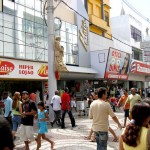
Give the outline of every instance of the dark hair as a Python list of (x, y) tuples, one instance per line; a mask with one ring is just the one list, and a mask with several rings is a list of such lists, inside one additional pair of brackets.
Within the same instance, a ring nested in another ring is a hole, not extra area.
[(55, 92), (55, 95), (58, 95), (59, 93), (59, 91), (57, 89)]
[(64, 91), (67, 92), (69, 92), (69, 90), (67, 86)]
[(107, 90), (105, 87), (100, 87), (98, 93), (98, 98), (102, 98), (103, 94), (105, 94)]
[(45, 108), (44, 102), (42, 101), (41, 101), (36, 105), (41, 106), (44, 108)]
[(148, 118), (150, 115), (150, 106), (146, 103), (140, 102), (142, 103), (138, 103), (133, 106), (132, 113), (132, 119), (134, 119), (134, 123), (129, 124), (126, 128), (124, 134), (122, 136), (123, 142), (124, 142), (128, 145), (134, 147), (138, 146), (137, 145), (138, 140), (137, 142), (138, 138), (139, 139), (141, 128), (143, 124), (143, 123), (147, 117)]
[(8, 96), (8, 92), (6, 91), (4, 91), (3, 94), (3, 96)]
[(9, 123), (2, 117), (0, 117), (0, 150), (2, 150), (7, 147), (11, 150), (13, 150), (14, 145), (13, 140), (13, 139)]

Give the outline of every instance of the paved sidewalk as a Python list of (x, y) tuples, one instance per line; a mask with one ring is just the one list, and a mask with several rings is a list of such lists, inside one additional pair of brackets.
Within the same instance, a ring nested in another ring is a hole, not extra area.
[[(90, 120), (87, 116), (85, 117), (78, 117), (76, 113), (75, 116), (77, 127), (73, 128), (71, 126), (70, 121), (68, 117), (67, 116), (65, 120), (66, 124), (66, 129), (61, 129), (56, 126), (57, 127), (50, 128), (50, 125), (48, 125), (49, 127), (49, 131), (47, 135), (47, 136), (55, 141), (55, 149), (58, 150), (96, 150), (96, 142), (91, 142), (87, 140), (84, 140), (84, 136), (86, 136), (89, 132), (92, 124), (92, 120)], [(109, 132), (108, 149), (109, 150), (118, 150), (118, 142), (112, 142), (113, 139), (112, 134), (111, 136)], [(123, 132), (118, 129), (117, 125), (113, 122), (111, 118), (110, 119), (110, 125), (115, 131), (118, 136), (120, 136), (121, 132)], [(15, 141), (16, 147), (15, 149), (18, 150), (23, 150), (24, 148), (24, 143), (22, 142), (17, 138), (18, 140)], [(42, 140), (42, 145), (40, 149), (41, 150), (50, 150), (50, 144), (47, 142)], [(122, 124), (123, 124), (123, 113), (119, 110), (116, 114)], [(30, 143), (30, 150), (36, 150), (36, 142), (35, 141)], [(35, 121), (35, 125), (34, 129), (37, 134), (37, 124)]]

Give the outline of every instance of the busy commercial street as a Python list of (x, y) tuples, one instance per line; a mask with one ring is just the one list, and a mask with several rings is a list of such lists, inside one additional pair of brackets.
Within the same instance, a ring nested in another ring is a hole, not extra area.
[(150, 13), (149, 13), (150, 0), (142, 1), (138, 0), (32, 0), (0, 0), (0, 150), (150, 150)]
[[(66, 129), (61, 129), (56, 125), (52, 128), (50, 124), (48, 124), (49, 129), (47, 134), (48, 136), (48, 138), (52, 138), (54, 140), (55, 144), (54, 149), (59, 150), (95, 150), (96, 148), (96, 142), (90, 142), (90, 140), (85, 140), (85, 136), (86, 136), (89, 134), (91, 126), (92, 126), (92, 120), (87, 117), (89, 116), (82, 116), (78, 117), (78, 115), (75, 111), (74, 114), (77, 126), (74, 128), (71, 127), (70, 121), (67, 114), (66, 119)], [(113, 138), (111, 134), (109, 132), (108, 149), (109, 150), (118, 150), (118, 142), (112, 142), (113, 140)], [(117, 125), (113, 122), (111, 118), (109, 120), (110, 125), (114, 130), (118, 136), (119, 137), (122, 131), (123, 130), (118, 129)], [(17, 138), (15, 142), (16, 146), (15, 149), (18, 150), (22, 150), (24, 147), (24, 142), (21, 142), (17, 136)], [(120, 122), (123, 124), (124, 118), (122, 109), (121, 108), (114, 114), (116, 114)], [(40, 149), (41, 150), (49, 150), (50, 148), (50, 146), (48, 142), (44, 141), (42, 141), (42, 145)], [(35, 150), (37, 145), (35, 141), (34, 141), (30, 143), (30, 150)], [(36, 119), (34, 125), (34, 130), (36, 136), (37, 132), (37, 123)]]

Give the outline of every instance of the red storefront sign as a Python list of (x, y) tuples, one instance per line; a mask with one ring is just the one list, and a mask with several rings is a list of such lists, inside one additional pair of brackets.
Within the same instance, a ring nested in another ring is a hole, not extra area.
[(14, 68), (14, 64), (8, 61), (4, 61), (0, 60), (0, 75), (6, 75), (13, 71), (15, 67)]
[(109, 52), (107, 62), (105, 74), (105, 78), (107, 79), (111, 79), (126, 80), (128, 79), (129, 66), (130, 58), (130, 54), (124, 52), (111, 48), (110, 47)]
[(145, 63), (133, 60), (131, 63), (130, 67), (130, 71), (133, 73), (140, 74), (145, 74), (150, 75), (150, 65), (146, 64)]

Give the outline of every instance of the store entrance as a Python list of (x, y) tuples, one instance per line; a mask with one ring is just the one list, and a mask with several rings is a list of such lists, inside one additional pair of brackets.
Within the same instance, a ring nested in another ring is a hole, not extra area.
[(3, 91), (9, 91), (11, 94), (11, 96), (14, 92), (19, 91), (17, 92), (28, 91), (30, 93), (34, 92), (34, 94), (37, 90), (40, 91), (40, 98), (42, 98), (42, 81), (25, 81), (19, 80), (21, 81), (16, 80), (18, 81), (3, 80), (3, 82), (1, 79), (0, 84), (0, 95), (2, 95)]

